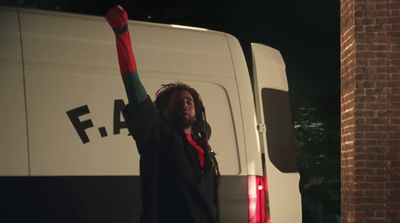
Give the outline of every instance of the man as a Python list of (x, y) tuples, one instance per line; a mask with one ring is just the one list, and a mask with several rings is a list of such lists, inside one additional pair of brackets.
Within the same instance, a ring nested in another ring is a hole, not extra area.
[(206, 121), (205, 110), (201, 99), (196, 90), (183, 83), (173, 83), (165, 85), (156, 93), (156, 99), (154, 105), (148, 96), (138, 76), (127, 24), (128, 14), (119, 5), (107, 11), (106, 18), (115, 33), (119, 64), (122, 77), (128, 98), (129, 103), (124, 110), (124, 116), (130, 132), (135, 140), (140, 156), (140, 166), (142, 205), (142, 223), (176, 222), (189, 223), (219, 223), (218, 196), (218, 185), (219, 173), (215, 155), (211, 150), (208, 141), (210, 134), (210, 129)]

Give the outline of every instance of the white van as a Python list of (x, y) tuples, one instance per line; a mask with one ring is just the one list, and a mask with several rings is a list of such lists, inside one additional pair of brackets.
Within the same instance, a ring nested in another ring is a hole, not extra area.
[[(139, 222), (141, 209), (138, 155), (135, 143), (128, 133), (121, 111), (127, 101), (119, 72), (113, 32), (102, 17), (23, 9), (0, 8), (0, 176), (0, 191), (2, 207), (2, 222)], [(197, 89), (201, 95), (207, 111), (207, 118), (212, 127), (211, 146), (216, 152), (222, 176), (220, 190), (221, 223), (261, 222), (286, 223), (301, 222), (301, 199), (298, 186), (299, 176), (296, 167), (288, 99), (288, 86), (285, 71), (285, 65), (279, 51), (260, 44), (252, 44), (254, 85), (253, 92), (244, 56), (238, 40), (229, 34), (198, 28), (130, 21), (129, 25), (141, 79), (152, 98), (162, 83), (182, 81)]]

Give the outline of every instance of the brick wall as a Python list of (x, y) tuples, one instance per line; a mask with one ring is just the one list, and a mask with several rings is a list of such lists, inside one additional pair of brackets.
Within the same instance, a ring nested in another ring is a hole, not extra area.
[(400, 222), (400, 0), (341, 0), (341, 124), (342, 218), (342, 222)]

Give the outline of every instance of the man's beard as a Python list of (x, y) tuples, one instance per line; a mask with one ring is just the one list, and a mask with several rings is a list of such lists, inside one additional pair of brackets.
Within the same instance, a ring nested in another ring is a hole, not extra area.
[(176, 128), (179, 129), (185, 129), (191, 127), (194, 123), (196, 119), (195, 117), (187, 117), (180, 115), (176, 114), (173, 119), (171, 124)]

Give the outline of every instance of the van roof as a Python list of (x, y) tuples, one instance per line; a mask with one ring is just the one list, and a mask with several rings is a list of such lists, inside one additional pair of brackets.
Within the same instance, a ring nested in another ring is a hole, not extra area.
[[(102, 68), (117, 69), (117, 60), (110, 59), (110, 54), (116, 58), (114, 36), (104, 17), (42, 10), (14, 8), (20, 13), (22, 37), (24, 45), (25, 61), (39, 63), (67, 64), (71, 66), (93, 66), (97, 72)], [(175, 25), (134, 21), (129, 21), (129, 27), (135, 53), (140, 71), (169, 72), (180, 74), (190, 74), (225, 77), (235, 77), (230, 49), (227, 38), (233, 38), (235, 43), (239, 44), (237, 40), (231, 35), (221, 32), (201, 28)]]

